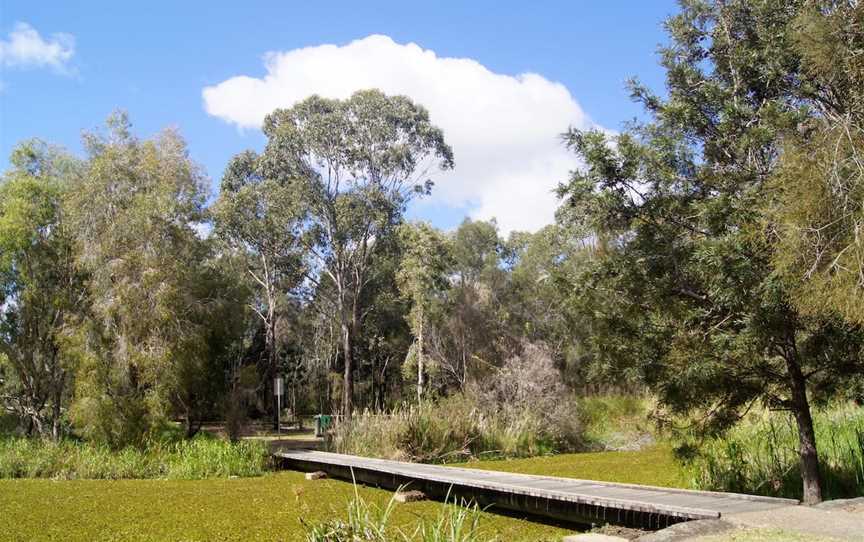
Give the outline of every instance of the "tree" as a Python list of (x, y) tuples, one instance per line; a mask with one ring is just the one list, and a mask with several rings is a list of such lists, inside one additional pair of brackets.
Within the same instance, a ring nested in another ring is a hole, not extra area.
[(22, 143), (14, 151), (11, 158), (12, 166), (0, 183), (0, 398), (4, 407), (27, 423), (27, 431), (60, 439), (62, 416), (67, 405), (74, 360), (66, 347), (69, 330), (86, 300), (82, 276), (74, 264), (73, 241), (64, 208), (64, 200), (77, 173), (78, 163), (59, 150), (34, 140)]
[(591, 330), (589, 323), (580, 312), (571, 308), (569, 294), (578, 282), (580, 273), (591, 262), (593, 251), (586, 239), (583, 231), (560, 224), (552, 224), (534, 233), (512, 232), (506, 245), (507, 265), (510, 271), (507, 299), (511, 334), (528, 342), (545, 344), (558, 367), (563, 369), (569, 383), (587, 389), (589, 385), (601, 383), (603, 378), (592, 374), (589, 350), (584, 347)]
[[(297, 287), (302, 277), (302, 253), (298, 240), (301, 216), (291, 177), (269, 178), (262, 173), (263, 163), (255, 153), (248, 151), (235, 156), (230, 162), (222, 179), (220, 196), (213, 209), (216, 235), (229, 247), (240, 255), (246, 263), (246, 271), (251, 278), (257, 295), (250, 307), (260, 319), (265, 331), (265, 359), (261, 373), (265, 394), (271, 389), (269, 385), (277, 373), (280, 354), (278, 346), (277, 327), (280, 312), (285, 310), (284, 297)], [(274, 394), (273, 401), (274, 425), (277, 419)]]
[(504, 247), (497, 230), (497, 224), (493, 221), (472, 221), (466, 218), (452, 235), (449, 245), (452, 263), (450, 271), (452, 283), (449, 289), (444, 316), (435, 333), (433, 344), (437, 345), (444, 370), (450, 374), (461, 389), (469, 377), (469, 369), (473, 367), (482, 373), (493, 367), (515, 351), (502, 351), (503, 342), (512, 342), (515, 348), (521, 348), (519, 341), (508, 341), (508, 305), (505, 299), (508, 277), (508, 272), (502, 267)]
[(820, 9), (818, 2), (807, 6), (793, 23), (794, 44), (802, 60), (802, 70), (814, 88), (812, 118), (798, 130), (790, 131), (784, 137), (784, 151), (772, 183), (773, 197), (766, 206), (770, 221), (769, 235), (776, 236), (777, 247), (772, 260), (785, 279), (793, 285), (795, 305), (804, 312), (812, 314), (838, 314), (853, 324), (864, 325), (864, 179), (864, 66), (861, 60), (861, 51), (864, 46), (864, 6), (855, 2), (837, 2)]
[(819, 463), (810, 408), (811, 401), (829, 396), (846, 377), (861, 373), (861, 332), (832, 318), (800, 314), (790, 297), (788, 283), (771, 267), (775, 243), (763, 234), (765, 216), (759, 212), (770, 193), (768, 180), (776, 171), (782, 135), (805, 124), (810, 114), (801, 101), (817, 99), (808, 80), (799, 70), (801, 59), (795, 48), (793, 23), (800, 12), (801, 3), (777, 0), (708, 2), (688, 0), (666, 24), (672, 42), (662, 50), (662, 63), (667, 72), (668, 98), (661, 98), (635, 82), (631, 87), (635, 98), (645, 105), (651, 120), (611, 137), (599, 132), (571, 130), (565, 139), (587, 164), (561, 188), (571, 210), (605, 247), (574, 296), (592, 323), (592, 355), (619, 370), (637, 371), (671, 413), (703, 413), (699, 429), (718, 432), (736, 421), (756, 401), (792, 412), (797, 422), (804, 502), (813, 503), (821, 499)]
[(312, 96), (288, 109), (279, 109), (267, 116), (263, 128), (268, 144), (260, 159), (262, 175), (267, 179), (296, 181), (304, 212), (302, 241), (309, 257), (307, 279), (326, 297), (319, 297), (320, 310), (336, 315), (340, 325), (344, 369), (342, 409), (347, 416), (351, 414), (354, 402), (355, 340), (364, 319), (363, 294), (370, 281), (370, 265), (382, 239), (390, 235), (400, 221), (406, 205), (414, 196), (430, 192), (432, 183), (425, 177), (431, 167), (453, 168), (452, 150), (444, 141), (443, 132), (432, 124), (425, 109), (403, 96), (389, 97), (376, 90), (359, 91), (343, 101)]
[(402, 295), (411, 300), (411, 308), (408, 318), (412, 332), (416, 339), (408, 354), (416, 363), (417, 385), (417, 399), (419, 403), (423, 399), (425, 375), (424, 327), (433, 303), (440, 297), (447, 287), (447, 272), (449, 267), (447, 245), (445, 240), (435, 228), (423, 222), (414, 224), (403, 224), (399, 231), (402, 242), (405, 246), (404, 253), (397, 276), (399, 287)]
[(72, 409), (72, 418), (82, 435), (117, 446), (141, 441), (148, 432), (168, 416), (182, 379), (177, 373), (185, 367), (193, 367), (210, 354), (206, 338), (208, 316), (215, 292), (201, 286), (207, 279), (204, 264), (211, 256), (210, 246), (200, 237), (196, 226), (204, 221), (205, 179), (198, 166), (189, 159), (184, 142), (174, 131), (165, 131), (152, 140), (140, 141), (132, 135), (126, 114), (116, 114), (108, 119), (109, 135), (89, 134), (84, 138), (89, 157), (82, 179), (70, 192), (70, 217), (76, 240), (77, 265), (88, 273), (87, 287), (93, 302), (88, 317), (76, 328), (76, 348), (80, 356), (76, 377), (76, 394)]

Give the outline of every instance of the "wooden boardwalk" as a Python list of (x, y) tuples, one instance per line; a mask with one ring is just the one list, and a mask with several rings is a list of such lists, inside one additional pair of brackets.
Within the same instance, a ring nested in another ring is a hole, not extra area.
[(449, 497), (471, 499), (484, 506), (577, 523), (607, 523), (655, 529), (683, 521), (718, 518), (735, 513), (765, 511), (799, 504), (794, 500), (725, 493), (686, 490), (565, 478), (540, 476), (402, 462), (315, 451), (294, 450), (275, 453), (285, 467), (306, 471), (323, 471), (334, 477), (392, 489), (402, 486), (421, 490), (431, 497), (441, 499)]

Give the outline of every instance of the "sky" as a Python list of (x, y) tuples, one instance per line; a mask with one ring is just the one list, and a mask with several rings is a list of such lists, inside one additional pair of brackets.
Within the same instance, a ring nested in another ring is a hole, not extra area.
[(171, 125), (186, 138), (191, 157), (206, 169), (215, 197), (222, 172), (231, 156), (246, 149), (262, 150), (265, 140), (259, 129), (263, 117), (274, 108), (287, 107), (312, 94), (343, 99), (361, 88), (379, 88), (389, 94), (403, 94), (424, 105), (454, 151), (454, 171), (434, 174), (433, 195), (410, 205), (409, 216), (451, 229), (465, 218), (496, 219), (503, 234), (515, 230), (534, 231), (552, 221), (557, 202), (552, 190), (580, 163), (561, 143), (560, 135), (570, 126), (614, 131), (643, 113), (629, 98), (624, 82), (633, 75), (657, 91), (663, 90), (663, 73), (658, 64), (657, 48), (666, 41), (661, 22), (677, 9), (673, 0), (581, 0), (533, 2), (482, 1), (424, 2), (345, 1), (201, 2), (52, 2), (0, 0), (0, 169), (7, 169), (9, 153), (17, 142), (34, 136), (81, 154), (81, 131), (97, 129), (115, 108), (128, 111), (136, 134), (146, 138)]

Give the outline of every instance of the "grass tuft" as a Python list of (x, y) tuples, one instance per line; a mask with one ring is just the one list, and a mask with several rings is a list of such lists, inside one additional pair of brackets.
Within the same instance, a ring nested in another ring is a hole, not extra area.
[(420, 519), (414, 531), (410, 532), (389, 526), (395, 505), (395, 494), (383, 508), (368, 502), (360, 494), (355, 486), (354, 496), (347, 504), (347, 519), (331, 519), (307, 528), (307, 542), (445, 542), (490, 542), (496, 539), (480, 535), (481, 511), (476, 504), (464, 502), (448, 502), (440, 508), (436, 517), (429, 519)]

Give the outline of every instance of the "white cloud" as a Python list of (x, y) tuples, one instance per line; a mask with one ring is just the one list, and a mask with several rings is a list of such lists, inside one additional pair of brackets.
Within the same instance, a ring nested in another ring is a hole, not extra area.
[(75, 44), (73, 36), (61, 33), (53, 34), (49, 40), (45, 40), (36, 29), (26, 23), (18, 22), (5, 40), (0, 40), (0, 65), (9, 67), (36, 68), (49, 67), (60, 73), (69, 74), (69, 68), (68, 64), (75, 52)]
[(342, 46), (325, 45), (265, 54), (266, 75), (262, 78), (237, 76), (203, 90), (204, 107), (208, 113), (243, 128), (259, 128), (266, 114), (278, 107), (287, 107), (312, 94), (343, 99), (358, 89), (379, 88), (387, 94), (405, 94), (429, 109), (432, 121), (443, 129), (447, 140), (454, 149), (455, 170), (436, 175), (432, 200), (455, 206), (469, 206), (472, 217), (482, 219), (497, 218), (502, 231), (535, 230), (552, 221), (557, 201), (552, 191), (578, 163), (574, 155), (563, 148), (559, 135), (570, 126), (584, 128), (592, 125), (590, 120), (565, 86), (530, 72), (514, 76), (494, 73), (476, 61), (468, 58), (443, 58), (414, 44), (398, 44), (387, 36), (373, 35)]

